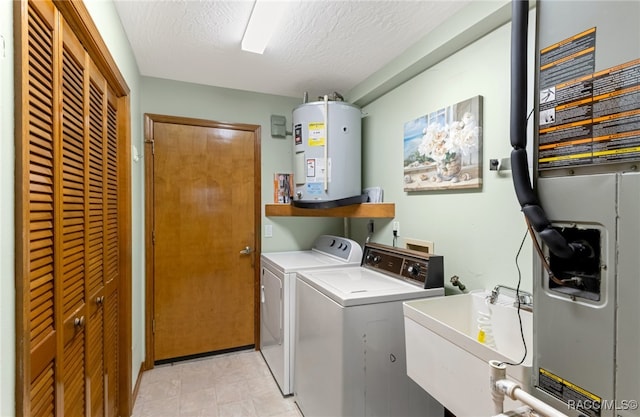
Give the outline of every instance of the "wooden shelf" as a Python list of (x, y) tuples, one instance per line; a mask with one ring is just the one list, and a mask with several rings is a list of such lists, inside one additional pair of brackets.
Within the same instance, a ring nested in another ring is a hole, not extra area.
[(265, 213), (266, 217), (285, 216), (327, 217), (364, 218), (395, 218), (395, 203), (363, 203), (325, 209), (298, 208), (288, 204), (269, 204), (265, 205)]

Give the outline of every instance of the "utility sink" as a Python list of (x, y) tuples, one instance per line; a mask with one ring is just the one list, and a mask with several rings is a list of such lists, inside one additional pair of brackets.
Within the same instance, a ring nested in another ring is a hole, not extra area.
[[(520, 362), (525, 352), (521, 334), (517, 310), (513, 304), (516, 299), (500, 294), (494, 305), (487, 302), (490, 291), (479, 291), (464, 294), (408, 301), (403, 304), (408, 375), (433, 397), (458, 417), (492, 416), (496, 414), (491, 395), (489, 360), (516, 363)], [(532, 356), (532, 312), (521, 309), (520, 313), (527, 350), (527, 355), (521, 365), (507, 366), (507, 378), (516, 381), (525, 391), (530, 391)], [(504, 410), (513, 409), (524, 405), (506, 398), (504, 405)]]

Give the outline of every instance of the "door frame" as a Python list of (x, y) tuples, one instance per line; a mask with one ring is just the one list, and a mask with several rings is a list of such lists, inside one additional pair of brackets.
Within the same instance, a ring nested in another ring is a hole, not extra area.
[(155, 272), (154, 267), (154, 223), (154, 154), (154, 123), (169, 123), (193, 126), (235, 130), (253, 133), (254, 147), (254, 195), (256, 196), (254, 205), (254, 234), (255, 238), (254, 247), (254, 337), (256, 350), (259, 346), (260, 314), (259, 296), (260, 276), (259, 262), (261, 251), (261, 207), (262, 203), (261, 192), (261, 125), (230, 123), (201, 119), (144, 113), (144, 134), (145, 148), (144, 152), (145, 166), (145, 288), (145, 358), (143, 365), (144, 370), (153, 369), (155, 360), (153, 323), (155, 302), (154, 295)]

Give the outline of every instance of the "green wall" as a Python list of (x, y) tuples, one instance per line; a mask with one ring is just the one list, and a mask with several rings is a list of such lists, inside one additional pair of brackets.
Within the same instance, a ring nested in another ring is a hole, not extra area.
[(0, 416), (10, 416), (14, 414), (15, 345), (15, 315), (14, 310), (15, 302), (14, 279), (14, 177), (13, 74), (13, 1), (0, 1), (0, 196), (0, 264)]
[[(511, 147), (509, 143), (509, 97), (510, 24), (505, 24), (363, 107), (363, 148), (363, 187), (380, 186), (384, 189), (385, 200), (396, 204), (396, 221), (400, 222), (398, 245), (403, 246), (403, 237), (435, 242), (435, 252), (444, 256), (446, 285), (452, 275), (458, 275), (468, 289), (490, 288), (499, 283), (513, 287), (517, 285), (518, 275), (515, 258), (526, 228), (513, 188), (510, 171), (499, 174), (489, 170), (489, 159), (509, 157)], [(483, 184), (480, 190), (421, 192), (403, 192), (403, 123), (476, 95), (483, 96)], [(519, 257), (523, 289), (531, 291), (531, 246), (528, 238)], [(391, 221), (376, 219), (374, 241), (391, 244), (393, 238)], [(352, 225), (353, 236), (366, 236), (366, 220), (355, 220)], [(459, 292), (449, 285), (448, 292)], [(530, 20), (536, 18), (532, 10)], [(529, 50), (533, 58), (533, 44)]]

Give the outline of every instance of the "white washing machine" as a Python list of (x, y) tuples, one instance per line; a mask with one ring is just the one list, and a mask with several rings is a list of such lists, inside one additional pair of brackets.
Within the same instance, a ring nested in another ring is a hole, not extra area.
[(402, 301), (444, 295), (443, 270), (443, 257), (376, 244), (366, 244), (361, 265), (330, 270), (301, 271), (297, 274), (296, 293), (296, 342), (294, 395), (298, 405), (305, 417), (348, 416), (443, 416), (444, 410), (442, 406), (407, 376)]
[(305, 270), (334, 268), (359, 265), (362, 258), (362, 249), (358, 243), (350, 239), (328, 235), (321, 235), (315, 241), (312, 250), (265, 253), (261, 254), (261, 283), (260, 350), (284, 396), (293, 394), (293, 385), (295, 305), (295, 296), (296, 272)]

